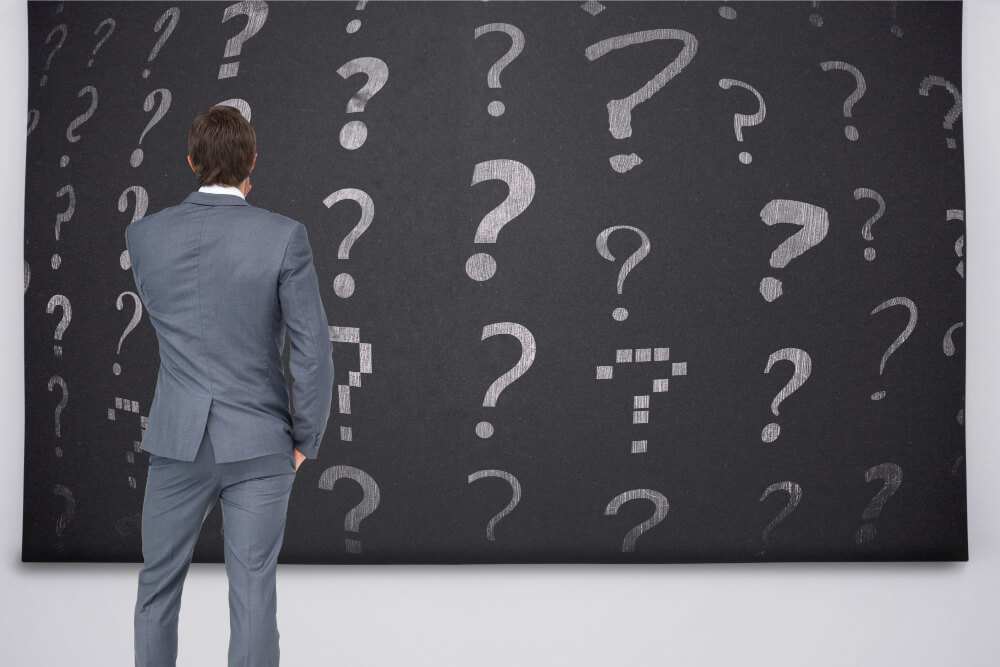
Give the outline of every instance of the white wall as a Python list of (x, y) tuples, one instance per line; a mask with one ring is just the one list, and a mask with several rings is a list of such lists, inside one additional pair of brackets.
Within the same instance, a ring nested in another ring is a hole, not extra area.
[[(542, 665), (800, 665), (842, 667), (855, 665), (1000, 666), (1000, 513), (998, 507), (1000, 468), (1000, 349), (989, 342), (1000, 340), (997, 287), (1000, 283), (1000, 219), (996, 210), (1000, 170), (1000, 81), (998, 77), (1000, 1), (971, 0), (964, 3), (963, 110), (957, 127), (964, 129), (967, 178), (968, 315), (965, 326), (968, 363), (966, 411), (970, 552), (969, 563), (851, 564), (759, 564), (595, 566), (280, 566), (279, 571), (279, 619), (283, 665), (487, 666)], [(139, 564), (25, 564), (20, 562), (23, 477), (23, 214), (28, 45), (26, 4), (21, 0), (0, 0), (0, 197), (4, 240), (0, 245), (0, 305), (9, 325), (0, 332), (0, 399), (8, 463), (0, 469), (0, 665), (99, 667), (132, 665), (132, 617)], [(228, 585), (222, 564), (192, 564), (180, 611), (180, 667), (225, 666), (228, 635)]]

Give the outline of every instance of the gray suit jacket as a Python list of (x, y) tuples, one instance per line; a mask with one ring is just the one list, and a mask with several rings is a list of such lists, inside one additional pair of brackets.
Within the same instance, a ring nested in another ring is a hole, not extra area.
[[(184, 461), (194, 460), (206, 427), (218, 462), (233, 462), (297, 448), (308, 458), (316, 459), (331, 410), (334, 374), (329, 325), (323, 305), (305, 225), (292, 219), (252, 205), (237, 195), (194, 191), (182, 202), (127, 225), (125, 237), (136, 288), (156, 332), (161, 362), (141, 450)], [(290, 341), (293, 407), (290, 403), (281, 355), (287, 330)], [(294, 407), (294, 426), (289, 408)]]

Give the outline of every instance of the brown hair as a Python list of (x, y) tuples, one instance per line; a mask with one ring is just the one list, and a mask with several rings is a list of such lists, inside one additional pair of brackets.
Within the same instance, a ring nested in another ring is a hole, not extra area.
[(250, 173), (256, 150), (256, 137), (252, 126), (234, 106), (216, 105), (201, 110), (194, 119), (188, 137), (189, 154), (195, 169), (199, 186), (215, 184), (238, 186)]

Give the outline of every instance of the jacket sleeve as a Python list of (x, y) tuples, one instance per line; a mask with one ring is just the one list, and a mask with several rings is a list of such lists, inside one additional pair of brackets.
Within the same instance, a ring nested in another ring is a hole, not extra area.
[(334, 385), (334, 369), (328, 319), (323, 305), (306, 228), (297, 221), (285, 250), (279, 275), (278, 293), (281, 310), (290, 344), (290, 369), (293, 377), (292, 400), (294, 408), (293, 425), (294, 446), (308, 459), (316, 459), (331, 410)]

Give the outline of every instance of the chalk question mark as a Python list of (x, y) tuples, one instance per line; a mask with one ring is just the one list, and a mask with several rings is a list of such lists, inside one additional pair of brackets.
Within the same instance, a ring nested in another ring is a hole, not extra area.
[[(750, 91), (757, 98), (759, 105), (758, 111), (751, 115), (737, 113), (734, 117), (734, 128), (737, 140), (743, 142), (742, 128), (758, 125), (763, 122), (766, 115), (766, 107), (762, 96), (754, 87), (744, 82), (738, 80), (727, 78), (719, 79), (719, 85), (723, 90), (727, 90), (734, 86), (738, 86)], [(752, 160), (752, 156), (749, 152), (743, 151), (738, 156), (739, 161), (743, 164), (749, 164)]]
[[(52, 314), (56, 307), (60, 307), (62, 314), (59, 322), (56, 328), (54, 337), (56, 341), (61, 341), (63, 334), (71, 322), (72, 312), (70, 301), (65, 295), (57, 294), (51, 297), (46, 306), (46, 313)], [(57, 358), (62, 358), (62, 345), (54, 345), (54, 353)]]
[[(158, 39), (154, 45), (152, 50), (147, 58), (147, 62), (152, 62), (156, 57), (174, 30), (179, 20), (180, 10), (178, 7), (172, 7), (163, 12), (154, 25), (154, 32), (159, 33), (164, 26), (166, 21), (170, 21), (163, 33)], [(147, 79), (150, 74), (150, 70), (148, 67), (143, 69), (141, 76)]]
[[(367, 76), (367, 82), (350, 98), (346, 109), (346, 113), (359, 113), (363, 111), (367, 102), (386, 84), (389, 72), (387, 64), (382, 60), (376, 57), (361, 57), (351, 60), (338, 68), (337, 73), (345, 80), (356, 74), (362, 73)], [(342, 147), (349, 150), (353, 150), (358, 148), (366, 142), (368, 132), (366, 124), (361, 121), (350, 121), (341, 128), (339, 140)]]
[(616, 515), (620, 507), (627, 502), (634, 500), (643, 499), (651, 502), (654, 506), (654, 513), (650, 518), (633, 527), (625, 536), (622, 546), (622, 552), (634, 552), (636, 539), (645, 532), (660, 523), (667, 515), (669, 508), (668, 500), (664, 495), (654, 490), (646, 488), (647, 489), (635, 489), (621, 493), (612, 499), (605, 508), (604, 515), (609, 516)]
[[(870, 482), (876, 479), (884, 479), (885, 483), (877, 494), (868, 504), (863, 513), (863, 519), (867, 520), (877, 518), (889, 497), (893, 495), (900, 486), (902, 479), (902, 472), (900, 466), (894, 463), (883, 463), (871, 467), (865, 473), (866, 482)], [(874, 524), (866, 523), (857, 530), (855, 536), (855, 541), (858, 545), (867, 543), (873, 540), (877, 532)]]
[[(958, 89), (950, 82), (939, 76), (927, 76), (921, 82), (919, 89), (920, 96), (929, 96), (929, 91), (931, 87), (936, 86), (944, 87), (954, 98), (954, 104), (946, 115), (943, 125), (945, 129), (953, 129), (953, 125), (955, 121), (962, 112), (962, 98)], [(956, 149), (956, 140), (952, 137), (946, 139), (946, 146), (951, 149)]]
[[(128, 295), (132, 297), (135, 305), (131, 319), (129, 323), (118, 341), (118, 345), (116, 350), (116, 354), (120, 354), (121, 347), (124, 340), (129, 333), (136, 328), (141, 319), (143, 308), (141, 301), (138, 295), (131, 291), (126, 291), (119, 294), (116, 301), (117, 310), (121, 311), (124, 307), (123, 296)], [(120, 376), (121, 370), (121, 365), (116, 361), (113, 365), (113, 373)]]
[[(350, 34), (356, 33), (360, 29), (361, 25), (360, 19), (354, 19), (349, 22), (346, 28), (346, 32)], [(358, 11), (362, 11), (367, 3), (368, 0), (359, 0), (355, 8)]]
[[(491, 23), (479, 26), (475, 29), (474, 38), (490, 32), (501, 32), (507, 34), (511, 40), (511, 46), (505, 54), (490, 67), (487, 77), (489, 88), (501, 88), (499, 76), (503, 69), (523, 51), (525, 44), (525, 38), (523, 32), (514, 25), (507, 23)], [(500, 101), (491, 101), (488, 106), (488, 113), (492, 116), (497, 117), (503, 115), (506, 106)]]
[[(775, 268), (783, 268), (793, 259), (819, 244), (826, 236), (829, 225), (828, 213), (825, 209), (805, 202), (781, 199), (774, 199), (767, 203), (760, 212), (760, 219), (769, 226), (781, 223), (800, 225), (803, 229), (787, 239), (772, 252), (770, 259), (770, 265)], [(782, 281), (773, 277), (765, 277), (760, 284), (760, 293), (766, 301), (772, 302), (783, 293)]]
[[(129, 194), (132, 194), (135, 203), (132, 217), (129, 224), (145, 216), (149, 201), (149, 197), (147, 192), (144, 187), (136, 185), (128, 187), (120, 194), (117, 206), (119, 211), (123, 213), (127, 210), (129, 203)], [(131, 267), (131, 260), (127, 248), (121, 252), (119, 257), (120, 267), (124, 270), (129, 270)]]
[(324, 470), (320, 476), (318, 483), (318, 488), (331, 492), (336, 482), (341, 479), (352, 479), (361, 487), (363, 494), (362, 500), (345, 515), (344, 528), (349, 534), (345, 539), (345, 549), (347, 553), (358, 554), (362, 553), (362, 547), (359, 534), (361, 521), (374, 512), (380, 501), (380, 491), (378, 485), (370, 475), (361, 469), (347, 465), (335, 465)]
[[(224, 10), (223, 23), (238, 15), (245, 15), (248, 20), (243, 29), (236, 35), (227, 40), (223, 57), (228, 58), (240, 55), (244, 44), (262, 28), (268, 16), (268, 6), (266, 2), (248, 0), (230, 5)], [(237, 76), (239, 68), (239, 61), (220, 64), (217, 79), (231, 78)]]
[(53, 28), (46, 38), (46, 44), (48, 44), (56, 33), (60, 33), (60, 39), (48, 56), (46, 60), (44, 71), (40, 79), (39, 86), (45, 86), (47, 79), (47, 72), (53, 57), (63, 44), (66, 38), (68, 30), (66, 24), (59, 24)]
[[(956, 240), (954, 248), (956, 254), (961, 260), (956, 267), (956, 271), (960, 276), (964, 278), (964, 268), (965, 264), (963, 256), (964, 254), (964, 233)], [(964, 210), (960, 209), (949, 209), (946, 214), (946, 221), (957, 220), (964, 221)]]
[[(68, 402), (68, 388), (63, 378), (58, 375), (53, 375), (49, 380), (47, 385), (48, 391), (52, 392), (54, 386), (58, 385), (61, 390), (61, 399), (55, 409), (55, 433), (56, 437), (61, 437), (61, 427), (60, 418), (63, 410)], [(61, 449), (57, 449), (57, 456), (61, 456)]]
[[(772, 366), (776, 361), (783, 360), (792, 362), (794, 366), (793, 375), (772, 401), (771, 410), (775, 417), (779, 415), (778, 407), (782, 401), (803, 385), (810, 375), (812, 366), (810, 355), (802, 349), (789, 347), (773, 352), (769, 357), (764, 372), (769, 373)], [(761, 441), (770, 443), (775, 441), (780, 433), (780, 425), (773, 421), (765, 426), (761, 434)]]
[(954, 356), (956, 349), (953, 340), (953, 334), (956, 329), (964, 327), (964, 322), (959, 322), (949, 327), (942, 341), (943, 353), (947, 356)]
[(86, 66), (91, 67), (98, 51), (104, 43), (111, 35), (115, 29), (116, 23), (114, 19), (109, 17), (103, 20), (97, 27), (94, 32), (94, 36), (100, 34), (101, 28), (107, 26), (108, 30), (98, 42), (92, 52), (92, 56), (88, 61)]
[[(775, 516), (763, 531), (762, 536), (762, 540), (766, 545), (770, 531), (788, 517), (800, 503), (802, 496), (802, 490), (800, 485), (792, 481), (774, 482), (765, 489), (758, 502), (763, 502), (772, 492), (783, 491), (788, 494), (788, 500), (777, 516)], [(761, 556), (766, 552), (762, 551), (756, 555)]]
[(474, 481), (489, 477), (495, 477), (505, 481), (511, 486), (512, 496), (510, 502), (499, 512), (492, 517), (488, 523), (486, 529), (486, 533), (488, 541), (495, 541), (494, 529), (497, 522), (503, 518), (513, 510), (520, 501), (522, 492), (520, 483), (513, 475), (506, 471), (494, 469), (485, 469), (474, 472), (468, 475), (467, 483), (471, 484)]
[[(508, 159), (497, 159), (477, 163), (474, 168), (471, 185), (491, 180), (500, 180), (508, 185), (508, 195), (496, 207), (484, 216), (478, 225), (474, 239), (475, 243), (495, 243), (500, 230), (509, 222), (520, 215), (532, 203), (536, 190), (535, 179), (530, 169), (519, 161)], [(465, 266), (466, 274), (471, 278), (478, 281), (486, 281), (495, 274), (497, 267), (495, 258), (487, 253), (476, 253), (469, 257)]]
[[(483, 407), (495, 407), (499, 394), (508, 386), (525, 374), (532, 364), (536, 355), (536, 346), (534, 337), (526, 327), (513, 322), (500, 322), (483, 326), (481, 340), (500, 334), (513, 335), (521, 345), (521, 354), (516, 364), (492, 383), (486, 392), (483, 402)], [(493, 425), (487, 421), (480, 421), (475, 428), (476, 434), (483, 439), (491, 437), (494, 431)]]
[[(881, 377), (887, 358), (907, 339), (914, 329), (917, 321), (917, 306), (911, 299), (904, 297), (895, 297), (885, 301), (872, 310), (870, 315), (873, 315), (882, 310), (891, 306), (900, 305), (907, 307), (910, 313), (910, 318), (905, 328), (886, 351), (881, 358), (879, 373)], [(882, 390), (871, 393), (871, 400), (880, 400), (885, 396), (886, 392)]]
[[(361, 216), (357, 223), (344, 238), (338, 247), (337, 259), (348, 259), (350, 250), (354, 243), (367, 229), (370, 225), (374, 215), (374, 205), (370, 196), (362, 190), (354, 188), (343, 188), (328, 195), (323, 201), (324, 205), (328, 208), (343, 200), (351, 200), (356, 202), (360, 207)], [(338, 297), (345, 298), (349, 297), (354, 293), (355, 285), (353, 277), (348, 273), (339, 273), (334, 280), (334, 290)]]
[[(56, 215), (55, 236), (57, 242), (60, 238), (61, 228), (62, 223), (70, 220), (74, 216), (76, 202), (74, 188), (70, 185), (65, 185), (57, 191), (56, 196), (61, 197), (66, 196), (68, 199), (67, 208)], [(61, 264), (61, 256), (57, 253), (53, 253), (51, 260), (51, 268), (58, 269)]]
[[(92, 117), (95, 112), (98, 105), (98, 94), (96, 88), (88, 85), (83, 87), (78, 93), (77, 97), (83, 97), (85, 94), (91, 97), (90, 105), (87, 111), (73, 119), (67, 128), (66, 135), (67, 140), (74, 143), (80, 140), (80, 136), (75, 134), (75, 130)], [(66, 167), (69, 162), (69, 156), (65, 154), (60, 159), (60, 167)]]
[[(862, 230), (862, 235), (865, 240), (872, 241), (873, 239), (871, 228), (875, 222), (879, 220), (884, 214), (886, 208), (884, 199), (879, 193), (869, 188), (857, 188), (853, 194), (854, 198), (859, 201), (863, 198), (873, 199), (878, 205), (878, 209), (876, 213), (867, 220)], [(869, 246), (864, 249), (864, 257), (867, 261), (871, 261), (875, 259), (876, 255), (875, 249)]]
[[(159, 104), (154, 115), (147, 123), (139, 139), (139, 144), (141, 144), (147, 132), (165, 116), (171, 104), (172, 96), (171, 92), (165, 88), (158, 88), (149, 93), (145, 99), (143, 105), (144, 111), (148, 113), (153, 110), (157, 94), (159, 94), (160, 100)], [(141, 146), (135, 149), (130, 157), (130, 163), (134, 168), (139, 166), (143, 160), (144, 154)]]
[(57, 521), (55, 531), (57, 536), (61, 537), (63, 533), (75, 516), (76, 503), (73, 495), (69, 488), (61, 484), (54, 484), (53, 493), (64, 498), (66, 503), (66, 509), (60, 515)]
[[(676, 29), (654, 29), (611, 37), (586, 47), (585, 54), (588, 60), (593, 61), (614, 50), (654, 40), (681, 40), (684, 45), (677, 57), (640, 88), (625, 98), (610, 100), (607, 104), (610, 132), (615, 139), (630, 137), (632, 133), (631, 124), (631, 115), (632, 109), (648, 99), (685, 68), (693, 58), (697, 50), (697, 40), (691, 33)], [(619, 173), (625, 173), (644, 161), (634, 152), (626, 155), (621, 153), (608, 159), (612, 169)]]
[[(597, 251), (605, 259), (612, 262), (616, 260), (608, 248), (608, 238), (611, 233), (619, 229), (627, 229), (639, 236), (641, 242), (640, 246), (623, 264), (619, 272), (617, 284), (617, 293), (621, 295), (625, 278), (633, 268), (649, 254), (651, 245), (648, 236), (641, 230), (635, 227), (627, 225), (618, 225), (607, 228), (599, 233), (596, 240)], [(613, 310), (612, 317), (619, 322), (627, 319), (629, 312), (625, 307), (618, 307)]]
[[(843, 113), (846, 118), (850, 118), (853, 105), (866, 93), (866, 85), (865, 78), (857, 68), (843, 61), (826, 61), (819, 64), (824, 71), (834, 69), (845, 70), (849, 72), (854, 76), (856, 83), (856, 88), (848, 98), (844, 101), (843, 108)], [(858, 129), (853, 125), (849, 124), (845, 126), (845, 136), (851, 141), (857, 141), (858, 137)]]

